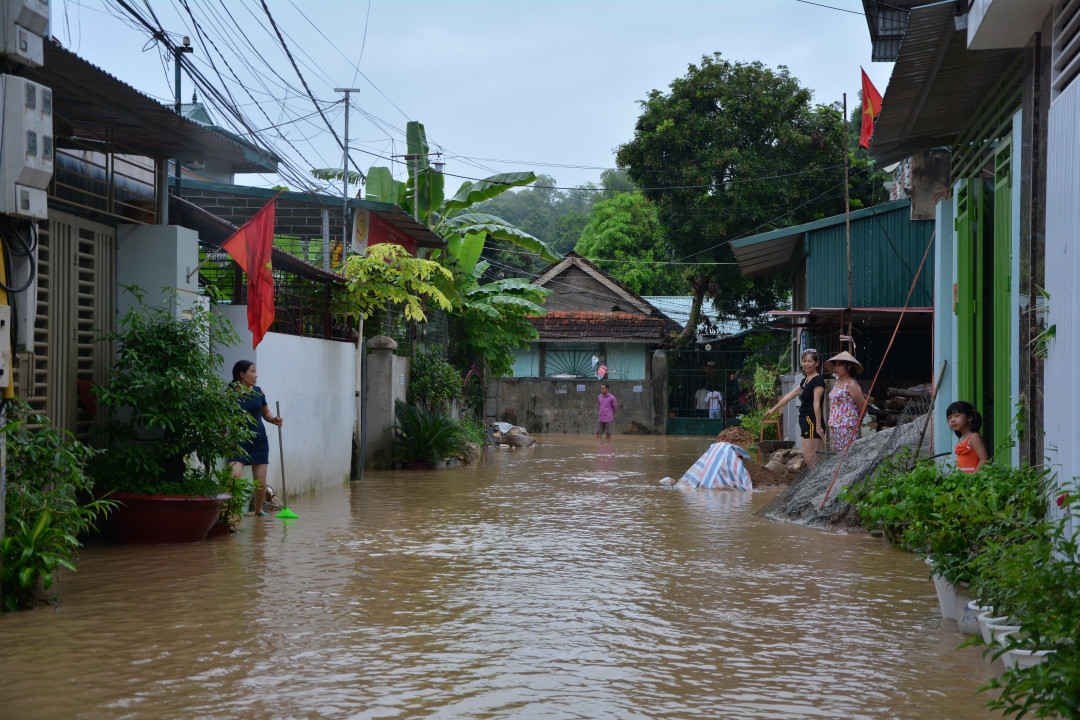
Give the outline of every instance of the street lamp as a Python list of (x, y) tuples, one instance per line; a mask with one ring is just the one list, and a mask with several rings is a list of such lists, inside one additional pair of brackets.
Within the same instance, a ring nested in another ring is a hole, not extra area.
[[(182, 45), (173, 47), (174, 56), (175, 80), (175, 113), (181, 115), (181, 56), (185, 53), (192, 53), (191, 40), (187, 35), (182, 38)], [(175, 191), (177, 196), (180, 197), (181, 181), (181, 162), (179, 156), (174, 159), (175, 167)]]

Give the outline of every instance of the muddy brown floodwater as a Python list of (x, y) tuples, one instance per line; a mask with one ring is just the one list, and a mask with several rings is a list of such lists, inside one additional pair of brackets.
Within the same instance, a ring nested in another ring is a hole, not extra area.
[(363, 482), (290, 501), (300, 520), (251, 519), (233, 536), (185, 546), (91, 547), (82, 552), (79, 572), (62, 579), (60, 606), (0, 616), (0, 717), (7, 718), (706, 718), (992, 718), (976, 689), (995, 672), (975, 648), (961, 648), (955, 624), (941, 622), (924, 564), (870, 536), (830, 534), (755, 516), (774, 490), (743, 494), (662, 488), (659, 477), (680, 474), (709, 442), (701, 438), (619, 436), (612, 441), (544, 436), (534, 449), (492, 453), (484, 466), (450, 471), (369, 473)]

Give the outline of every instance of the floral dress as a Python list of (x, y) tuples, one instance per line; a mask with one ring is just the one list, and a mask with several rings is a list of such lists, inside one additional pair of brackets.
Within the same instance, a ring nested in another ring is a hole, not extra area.
[(848, 390), (846, 383), (842, 384), (838, 383), (829, 393), (830, 404), (828, 422), (833, 451), (843, 452), (856, 440), (858, 433), (858, 410), (855, 399)]

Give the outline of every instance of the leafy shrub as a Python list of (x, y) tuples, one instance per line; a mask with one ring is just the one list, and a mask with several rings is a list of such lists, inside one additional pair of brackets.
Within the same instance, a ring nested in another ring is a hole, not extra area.
[(758, 409), (766, 409), (776, 400), (777, 372), (773, 366), (755, 365), (752, 382), (752, 389), (755, 405)]
[[(765, 409), (761, 409), (743, 413), (740, 418), (740, 426), (752, 434), (755, 444), (761, 437), (761, 433), (763, 421), (765, 417)], [(769, 440), (780, 440), (775, 424), (766, 426), (764, 439)]]
[[(105, 438), (106, 452), (93, 463), (90, 470), (103, 488), (130, 492), (199, 495), (213, 495), (224, 491), (217, 469), (221, 461), (238, 454), (240, 443), (252, 435), (250, 416), (240, 408), (236, 394), (221, 377), (222, 357), (208, 348), (235, 343), (235, 335), (227, 321), (196, 305), (190, 319), (178, 319), (166, 309), (137, 305), (122, 318), (120, 329), (111, 336), (119, 351), (107, 385), (95, 389), (102, 406), (110, 410)], [(200, 463), (189, 462), (196, 454)]]
[(395, 462), (433, 466), (446, 459), (465, 456), (468, 452), (466, 435), (460, 424), (447, 415), (397, 401), (395, 405), (396, 423), (394, 427), (393, 453)]
[(225, 466), (216, 471), (219, 483), (231, 497), (223, 503), (221, 508), (219, 522), (226, 522), (233, 530), (237, 527), (246, 511), (254, 489), (254, 481), (245, 474), (237, 478), (232, 476), (231, 467)]
[(52, 428), (47, 418), (33, 414), (25, 404), (17, 404), (3, 429), (8, 445), (7, 486), (5, 516), (5, 535), (0, 549), (3, 559), (0, 587), (4, 611), (32, 607), (52, 584), (58, 567), (75, 572), (75, 559), (80, 543), (78, 536), (92, 529), (97, 520), (108, 513), (115, 504), (110, 500), (90, 499), (94, 485), (85, 472), (85, 467), (95, 451), (72, 437), (70, 433)]
[(990, 681), (984, 689), (997, 690), (996, 697), (987, 704), (1011, 717), (1019, 718), (1024, 716), (1074, 718), (1080, 716), (1080, 548), (1067, 526), (1066, 517), (1080, 510), (1075, 499), (1063, 496), (1066, 516), (1056, 520), (1044, 520), (1027, 527), (1018, 528), (980, 557), (978, 580), (973, 586), (979, 597), (1018, 621), (1023, 628), (1019, 634), (1010, 637), (1008, 648), (995, 648), (997, 654), (1018, 647), (1053, 651), (1042, 664), (1026, 669), (1013, 669)]
[(418, 350), (411, 365), (408, 398), (410, 404), (423, 407), (433, 411), (445, 411), (451, 402), (460, 398), (463, 392), (461, 375), (443, 356), (439, 350), (423, 348)]
[(910, 456), (896, 456), (883, 464), (865, 487), (847, 490), (846, 498), (855, 505), (865, 527), (881, 527), (889, 539), (900, 547), (931, 557), (934, 571), (952, 582), (969, 581), (975, 598), (1021, 625), (1021, 632), (1010, 637), (1007, 646), (991, 644), (986, 652), (997, 655), (1014, 648), (1053, 650), (1043, 663), (1032, 667), (1010, 669), (983, 687), (997, 692), (988, 705), (1010, 717), (1080, 717), (1080, 549), (1066, 522), (1080, 511), (1080, 498), (1057, 495), (1065, 514), (1057, 520), (1046, 517), (1052, 488), (1046, 471), (1032, 467), (1012, 468), (986, 464), (975, 474), (941, 473), (931, 461), (912, 465)]
[(1001, 541), (1012, 532), (1039, 522), (1045, 513), (1047, 486), (1045, 471), (1033, 467), (1014, 468), (987, 463), (974, 475), (956, 471), (943, 474), (933, 462), (920, 462), (910, 469), (910, 456), (899, 454), (881, 466), (864, 487), (850, 490), (844, 497), (855, 506), (863, 525), (869, 528), (880, 527), (890, 541), (902, 548), (932, 558), (935, 571), (951, 582), (972, 581), (972, 561), (990, 545)]

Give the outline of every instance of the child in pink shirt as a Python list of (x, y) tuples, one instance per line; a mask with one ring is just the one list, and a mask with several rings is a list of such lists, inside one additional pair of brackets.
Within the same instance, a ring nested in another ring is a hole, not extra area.
[(605, 383), (601, 385), (601, 391), (598, 397), (598, 421), (596, 435), (598, 438), (604, 433), (609, 440), (611, 436), (611, 428), (618, 405), (617, 399), (609, 391), (609, 386)]

